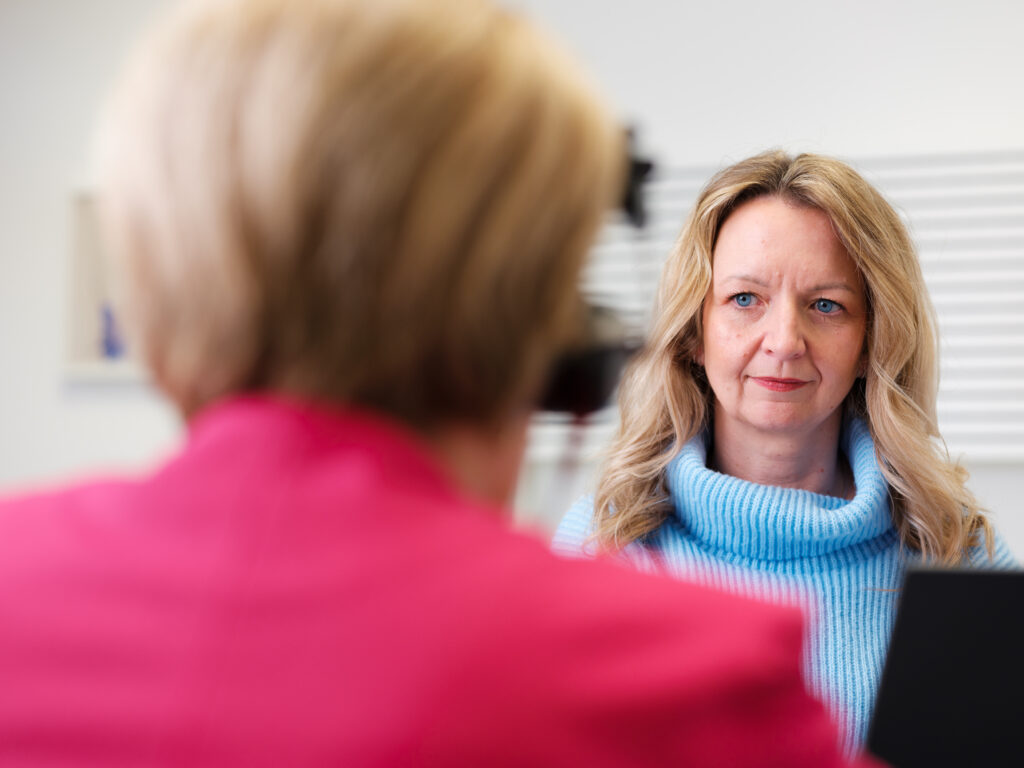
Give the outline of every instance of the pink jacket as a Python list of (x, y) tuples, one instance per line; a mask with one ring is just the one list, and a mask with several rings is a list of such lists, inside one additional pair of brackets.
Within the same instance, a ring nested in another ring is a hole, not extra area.
[(833, 726), (799, 680), (800, 618), (791, 612), (693, 586), (634, 573), (607, 562), (560, 561), (539, 541), (510, 531), (497, 511), (463, 499), (413, 436), (375, 416), (252, 396), (216, 405), (195, 418), (182, 452), (147, 477), (101, 482), (0, 502), (0, 766), (541, 766), (545, 765), (840, 766)]

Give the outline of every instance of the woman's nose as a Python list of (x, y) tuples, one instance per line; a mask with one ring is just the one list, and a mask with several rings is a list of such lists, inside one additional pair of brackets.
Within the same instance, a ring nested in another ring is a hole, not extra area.
[(783, 306), (772, 306), (764, 317), (765, 326), (762, 346), (768, 354), (783, 359), (789, 359), (801, 356), (806, 350), (806, 339), (801, 316), (797, 308)]

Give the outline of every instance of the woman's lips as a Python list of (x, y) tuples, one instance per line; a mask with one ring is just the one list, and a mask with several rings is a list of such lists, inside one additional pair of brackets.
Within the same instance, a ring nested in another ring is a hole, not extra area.
[(802, 387), (810, 382), (797, 379), (764, 377), (752, 377), (755, 382), (761, 386), (772, 391), (783, 392), (793, 391)]

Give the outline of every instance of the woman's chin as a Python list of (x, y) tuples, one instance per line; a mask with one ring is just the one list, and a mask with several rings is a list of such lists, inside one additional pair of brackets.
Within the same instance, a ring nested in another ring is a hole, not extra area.
[(842, 416), (838, 410), (826, 414), (808, 413), (807, 409), (791, 403), (774, 403), (767, 407), (760, 408), (746, 420), (749, 427), (754, 431), (770, 435), (812, 438), (823, 429), (827, 429)]

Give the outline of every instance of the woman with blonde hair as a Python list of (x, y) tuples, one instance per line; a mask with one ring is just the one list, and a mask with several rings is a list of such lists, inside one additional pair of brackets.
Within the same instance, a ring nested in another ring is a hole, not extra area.
[(649, 346), (628, 372), (620, 391), (621, 426), (602, 469), (595, 496), (581, 500), (568, 513), (553, 539), (556, 550), (570, 554), (610, 549), (644, 569), (660, 570), (775, 601), (796, 602), (808, 608), (813, 622), (806, 668), (811, 688), (829, 703), (847, 735), (847, 748), (854, 750), (865, 735), (904, 569), (912, 562), (1011, 565), (1014, 561), (965, 484), (966, 471), (948, 458), (936, 425), (937, 339), (933, 311), (913, 245), (899, 216), (875, 189), (846, 164), (829, 157), (769, 152), (746, 159), (718, 173), (703, 190), (663, 270)]

